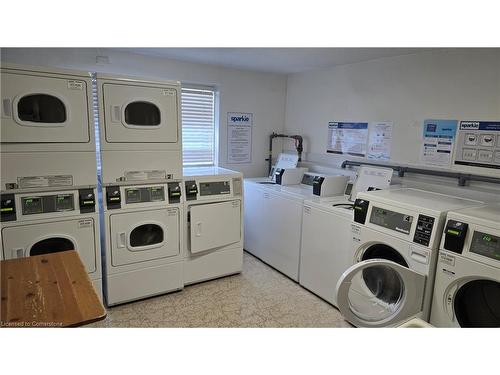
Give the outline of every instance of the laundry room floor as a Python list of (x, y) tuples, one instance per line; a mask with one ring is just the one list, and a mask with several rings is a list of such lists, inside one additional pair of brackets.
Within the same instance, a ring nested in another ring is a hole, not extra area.
[(182, 291), (110, 308), (105, 320), (92, 324), (86, 327), (351, 327), (343, 318), (338, 310), (248, 253), (244, 253), (243, 270), (241, 274), (188, 286)]

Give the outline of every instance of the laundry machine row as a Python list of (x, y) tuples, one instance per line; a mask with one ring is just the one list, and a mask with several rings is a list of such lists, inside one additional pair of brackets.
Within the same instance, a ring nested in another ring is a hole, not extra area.
[(164, 183), (132, 184), (128, 182), (104, 187), (102, 225), (104, 257), (104, 286), (106, 302), (110, 306), (182, 289), (186, 285), (238, 273), (242, 271), (243, 239), (243, 198), (241, 173), (219, 168), (185, 168), (183, 180)]
[(439, 246), (448, 211), (480, 206), (482, 202), (454, 197), (422, 190), (407, 188), (386, 190), (359, 193), (354, 205), (354, 220), (351, 226), (351, 239), (350, 254), (353, 263), (342, 275), (337, 283), (336, 290), (337, 305), (343, 316), (354, 325), (364, 327), (381, 327), (396, 326), (411, 318), (419, 318), (425, 321), (429, 321)]

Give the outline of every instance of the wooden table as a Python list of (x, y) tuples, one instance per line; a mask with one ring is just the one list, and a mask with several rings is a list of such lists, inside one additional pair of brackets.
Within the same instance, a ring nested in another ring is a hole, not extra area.
[(104, 319), (106, 315), (106, 311), (99, 299), (77, 252), (73, 250), (62, 252), (1, 261), (1, 290), (0, 327), (66, 327), (82, 325)]

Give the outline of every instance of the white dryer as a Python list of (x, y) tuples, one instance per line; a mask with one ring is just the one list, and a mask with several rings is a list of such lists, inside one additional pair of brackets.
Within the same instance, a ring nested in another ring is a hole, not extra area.
[(48, 68), (21, 66), (2, 63), (1, 74), (1, 150), (2, 154), (1, 163), (3, 188), (34, 188), (83, 186), (96, 183), (95, 145), (92, 100), (92, 81), (89, 73), (85, 72)]
[(100, 143), (102, 162), (103, 184), (113, 183), (120, 180), (133, 181), (152, 179), (180, 179), (182, 172), (181, 89), (180, 82), (153, 81), (128, 77), (97, 74), (97, 87), (99, 106)]
[(182, 273), (182, 221), (181, 182), (170, 182), (168, 183), (107, 186), (103, 192), (104, 205), (102, 239), (105, 250), (104, 287), (107, 305), (113, 305), (178, 290), (183, 288)]
[(449, 212), (440, 248), (435, 282), (430, 323), (439, 327), (500, 327), (500, 203)]
[(184, 230), (185, 234), (184, 259), (184, 284), (190, 284), (241, 272), (242, 268), (243, 244), (243, 206), (242, 173), (226, 169), (214, 167), (208, 167), (198, 168), (184, 168), (185, 208)]
[(354, 206), (354, 221), (351, 227), (352, 238), (351, 253), (354, 265), (345, 271), (337, 283), (337, 302), (339, 310), (348, 321), (357, 326), (370, 327), (394, 326), (412, 317), (417, 317), (427, 321), (429, 317), (438, 249), (447, 211), (480, 205), (480, 202), (414, 189), (405, 188), (394, 190), (387, 190), (359, 193)]
[(71, 250), (77, 250), (98, 294), (102, 299), (101, 260), (99, 238), (99, 216), (96, 210), (95, 187), (76, 190), (63, 190), (38, 192), (21, 192), (17, 191), (1, 192), (1, 258), (6, 259), (11, 259)]

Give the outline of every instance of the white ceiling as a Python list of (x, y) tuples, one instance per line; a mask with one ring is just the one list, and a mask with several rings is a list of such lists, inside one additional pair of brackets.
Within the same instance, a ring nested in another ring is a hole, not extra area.
[(420, 48), (119, 48), (123, 50), (141, 54), (192, 62), (209, 64), (249, 70), (287, 74), (309, 70), (359, 62), (386, 57), (417, 53), (430, 50)]

